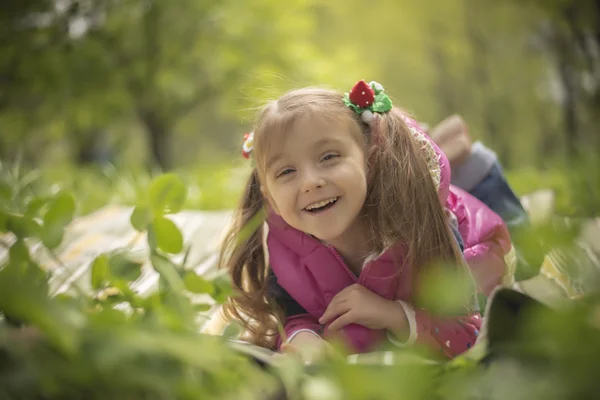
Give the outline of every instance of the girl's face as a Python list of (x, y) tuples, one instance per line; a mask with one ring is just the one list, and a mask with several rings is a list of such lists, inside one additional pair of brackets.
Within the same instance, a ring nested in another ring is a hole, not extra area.
[(335, 245), (354, 232), (360, 231), (359, 215), (365, 201), (367, 190), (366, 162), (363, 148), (356, 140), (349, 127), (309, 116), (301, 119), (293, 124), (291, 131), (286, 131), (278, 143), (273, 143), (270, 154), (266, 154), (265, 173), (266, 184), (263, 189), (273, 209), (291, 226), (326, 242)]

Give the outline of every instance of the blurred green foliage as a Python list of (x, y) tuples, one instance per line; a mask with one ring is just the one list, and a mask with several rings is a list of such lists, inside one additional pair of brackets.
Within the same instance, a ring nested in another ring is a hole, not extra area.
[(75, 203), (72, 193), (66, 190), (39, 196), (24, 195), (9, 184), (4, 185), (6, 198), (11, 201), (0, 203), (1, 244), (8, 253), (0, 270), (0, 398), (14, 399), (138, 398), (155, 399), (178, 398), (259, 398), (278, 389), (277, 380), (252, 364), (249, 360), (231, 351), (216, 337), (198, 335), (196, 311), (203, 308), (190, 294), (206, 293), (222, 304), (231, 294), (230, 280), (221, 275), (209, 280), (199, 276), (184, 263), (174, 263), (169, 255), (182, 252), (181, 233), (169, 218), (169, 214), (178, 211), (185, 203), (186, 191), (183, 183), (175, 174), (167, 174), (154, 179), (148, 187), (146, 201), (138, 204), (136, 210), (151, 205), (151, 216), (146, 224), (139, 224), (140, 231), (148, 231), (149, 257), (153, 269), (160, 275), (158, 291), (144, 298), (130, 288), (130, 283), (141, 277), (141, 264), (135, 261), (126, 247), (102, 254), (92, 262), (90, 276), (92, 293), (84, 293), (76, 286), (54, 297), (49, 292), (46, 274), (35, 261), (26, 243), (35, 240), (41, 241), (50, 253), (61, 242), (66, 225), (73, 219)]
[[(41, 173), (4, 165), (0, 188), (0, 232), (5, 254), (0, 271), (0, 399), (73, 399), (84, 398), (146, 399), (195, 398), (388, 399), (457, 399), (594, 398), (596, 372), (600, 366), (600, 272), (598, 265), (580, 257), (570, 257), (569, 273), (576, 280), (585, 279), (585, 297), (555, 311), (530, 300), (513, 299), (515, 291), (492, 303), (487, 337), (466, 353), (447, 363), (425, 349), (390, 350), (394, 353), (370, 353), (352, 363), (346, 358), (332, 358), (306, 368), (294, 357), (271, 359), (267, 368), (225, 340), (239, 337), (239, 326), (230, 323), (219, 337), (198, 334), (199, 324), (197, 313), (211, 308), (211, 303), (198, 302), (193, 295), (209, 295), (218, 303), (224, 303), (232, 293), (228, 277), (220, 273), (212, 278), (198, 275), (185, 261), (176, 263), (172, 257), (184, 252), (181, 234), (169, 216), (190, 204), (186, 196), (195, 191), (174, 173), (135, 180), (130, 199), (134, 207), (130, 222), (139, 232), (147, 232), (149, 265), (160, 275), (158, 291), (142, 297), (129, 286), (142, 275), (140, 259), (132, 257), (127, 246), (99, 255), (91, 264), (89, 294), (75, 285), (56, 296), (50, 296), (47, 272), (39, 268), (27, 245), (39, 240), (51, 253), (63, 236), (65, 228), (85, 200), (70, 179), (47, 186)], [(581, 225), (559, 219), (518, 232), (513, 239), (526, 260), (538, 260), (551, 251), (573, 249)], [(442, 317), (463, 309), (469, 292), (464, 278), (446, 270), (424, 279), (422, 293), (439, 294), (421, 298), (428, 309)], [(565, 188), (565, 193), (575, 193), (579, 184), (558, 173), (542, 178), (533, 174), (543, 187)], [(535, 275), (540, 263), (516, 273), (524, 279)], [(110, 185), (96, 187), (97, 193), (112, 190)], [(71, 171), (98, 177), (100, 172)], [(536, 189), (523, 181), (523, 190)]]
[(257, 107), (286, 90), (305, 85), (328, 85), (345, 91), (361, 78), (381, 81), (396, 102), (432, 126), (453, 112), (463, 115), (471, 127), (471, 133), (497, 151), (506, 167), (553, 167), (556, 162), (573, 162), (581, 151), (596, 154), (600, 145), (597, 133), (600, 83), (598, 2), (591, 0), (542, 1), (430, 0), (423, 2), (380, 0), (375, 2), (302, 0), (256, 2), (192, 0), (63, 1), (27, 0), (9, 4), (0, 11), (0, 160), (12, 161), (21, 149), (25, 164), (44, 167), (70, 163), (83, 164), (112, 162), (120, 169), (188, 166), (192, 164), (219, 165), (239, 152), (242, 134), (248, 130)]
[[(134, 205), (147, 202), (147, 187), (151, 182), (153, 174), (141, 169), (129, 170), (119, 170), (112, 165), (75, 168), (69, 165), (36, 169), (20, 164), (0, 163), (0, 195), (4, 199), (14, 195), (29, 199), (36, 197), (48, 192), (52, 193), (60, 189), (69, 191), (76, 199), (78, 215), (84, 215), (108, 204)], [(176, 171), (187, 191), (183, 208), (211, 210), (231, 209), (236, 206), (249, 172), (249, 166), (238, 160), (229, 163), (223, 162), (219, 164), (203, 165)], [(38, 207), (37, 201), (30, 206)], [(14, 190), (10, 188), (12, 183)]]

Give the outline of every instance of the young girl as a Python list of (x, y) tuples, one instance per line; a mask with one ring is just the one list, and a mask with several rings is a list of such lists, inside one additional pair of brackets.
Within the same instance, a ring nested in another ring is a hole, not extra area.
[[(486, 295), (503, 280), (507, 270), (505, 259), (511, 248), (508, 232), (501, 218), (467, 192), (450, 185), (450, 168), (446, 157), (407, 114), (392, 106), (381, 85), (359, 81), (346, 96), (330, 90), (310, 88), (292, 91), (266, 106), (259, 115), (254, 131), (244, 144), (244, 155), (253, 157), (255, 164), (232, 228), (222, 249), (221, 266), (229, 268), (237, 294), (225, 308), (226, 315), (236, 319), (244, 326), (251, 341), (264, 346), (279, 345), (277, 325), (283, 325), (288, 343), (296, 347), (322, 346), (331, 335), (339, 336), (356, 352), (368, 351), (388, 339), (399, 345), (422, 343), (449, 357), (462, 353), (474, 344), (482, 321), (476, 306), (466, 307), (464, 314), (453, 318), (436, 317), (415, 305), (420, 278), (430, 265), (441, 262), (466, 270), (468, 264), (480, 291)], [(266, 222), (253, 232), (247, 230), (261, 215), (261, 210), (266, 210)]]

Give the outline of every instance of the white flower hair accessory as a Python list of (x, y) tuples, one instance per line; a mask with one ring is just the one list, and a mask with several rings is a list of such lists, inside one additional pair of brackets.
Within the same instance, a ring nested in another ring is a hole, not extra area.
[(254, 132), (245, 133), (242, 148), (242, 156), (247, 159), (249, 158), (254, 146)]

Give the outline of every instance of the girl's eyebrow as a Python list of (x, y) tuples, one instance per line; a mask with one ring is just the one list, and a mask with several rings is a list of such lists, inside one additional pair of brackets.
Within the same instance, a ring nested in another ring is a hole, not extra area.
[(276, 163), (280, 161), (284, 158), (282, 153), (280, 153), (277, 155), (267, 159), (266, 166), (266, 170), (268, 170), (272, 168)]
[(317, 141), (313, 146), (313, 148), (317, 148), (321, 147), (325, 145), (333, 144), (337, 144), (339, 145), (344, 143), (341, 140), (337, 138), (326, 137)]

